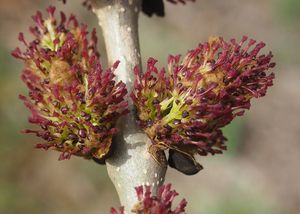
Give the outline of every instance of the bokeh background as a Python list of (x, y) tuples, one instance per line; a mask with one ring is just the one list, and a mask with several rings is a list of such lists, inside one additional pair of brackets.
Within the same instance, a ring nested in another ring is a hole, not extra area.
[[(205, 169), (195, 176), (189, 177), (178, 173), (172, 169), (168, 170), (166, 181), (171, 182), (180, 194), (180, 198), (186, 198), (189, 202), (187, 212), (193, 214), (269, 214), (295, 214), (300, 212), (300, 53), (300, 0), (198, 0), (185, 6), (180, 5), (176, 6), (166, 3), (166, 18), (140, 16), (140, 35), (143, 63), (151, 56), (159, 59), (161, 65), (165, 65), (168, 53), (184, 53), (189, 49), (206, 40), (211, 35), (221, 35), (226, 39), (235, 38), (240, 39), (243, 34), (267, 43), (266, 51), (271, 50), (274, 54), (277, 65), (275, 69), (276, 75), (275, 84), (264, 98), (253, 101), (251, 110), (241, 119), (237, 119), (224, 130), (228, 139), (228, 151), (223, 155), (199, 158)], [(68, 161), (57, 161), (58, 153), (35, 150), (33, 146), (40, 139), (19, 133), (22, 129), (29, 126), (27, 122), (28, 112), (17, 98), (18, 94), (26, 93), (26, 88), (19, 78), (22, 67), (21, 63), (10, 56), (10, 51), (18, 45), (17, 33), (21, 31), (28, 33), (28, 26), (32, 23), (30, 17), (37, 9), (42, 10), (49, 4), (55, 4), (60, 10), (75, 13), (82, 22), (89, 23), (91, 27), (97, 27), (97, 21), (92, 13), (81, 6), (80, 0), (69, 0), (69, 4), (63, 5), (55, 0), (50, 1), (30, 0), (0, 0), (0, 163), (0, 213), (11, 214), (20, 213), (27, 214), (44, 213), (67, 214), (92, 213), (108, 213), (111, 206), (120, 206), (113, 186), (108, 177), (105, 167), (75, 157)], [(103, 64), (106, 60), (104, 46), (99, 27), (98, 30)]]

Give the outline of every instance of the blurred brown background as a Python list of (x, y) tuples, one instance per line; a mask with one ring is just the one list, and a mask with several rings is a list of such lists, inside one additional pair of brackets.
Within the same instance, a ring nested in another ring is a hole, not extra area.
[[(198, 0), (185, 6), (176, 6), (166, 3), (166, 17), (162, 19), (157, 17), (149, 18), (142, 14), (140, 18), (140, 35), (142, 54), (144, 63), (150, 55), (160, 60), (160, 65), (165, 65), (168, 53), (185, 53), (187, 49), (193, 48), (200, 42), (206, 41), (210, 35), (221, 35), (226, 39), (235, 38), (240, 39), (243, 34), (267, 43), (266, 51), (272, 49), (277, 63), (275, 84), (266, 97), (253, 102), (252, 109), (241, 119), (237, 120), (225, 129), (229, 147), (225, 155), (199, 158), (205, 169), (193, 177), (188, 177), (169, 169), (166, 182), (171, 182), (180, 194), (180, 198), (185, 197), (189, 202), (187, 212), (193, 214), (269, 214), (295, 214), (300, 212), (300, 115), (300, 56), (299, 52), (300, 30), (300, 0)], [(112, 185), (108, 178), (105, 167), (75, 157), (68, 161), (57, 161), (58, 153), (39, 151), (32, 148), (39, 139), (26, 135), (20, 134), (20, 130), (28, 126), (27, 119), (28, 113), (17, 98), (19, 93), (26, 93), (26, 89), (19, 78), (22, 64), (10, 57), (10, 51), (18, 45), (17, 33), (21, 31), (28, 33), (27, 26), (32, 23), (30, 17), (37, 9), (44, 10), (47, 1), (31, 0), (0, 0), (0, 120), (0, 213), (10, 214), (21, 213), (27, 214), (44, 213), (71, 214), (88, 213), (108, 213), (111, 206), (119, 206), (118, 198)], [(97, 27), (96, 20), (93, 14), (80, 6), (80, 0), (70, 0), (67, 6), (53, 0), (48, 2), (67, 12), (75, 13), (81, 21)], [(100, 38), (100, 48), (105, 64), (105, 54), (103, 42)], [(99, 38), (102, 33), (98, 27)]]

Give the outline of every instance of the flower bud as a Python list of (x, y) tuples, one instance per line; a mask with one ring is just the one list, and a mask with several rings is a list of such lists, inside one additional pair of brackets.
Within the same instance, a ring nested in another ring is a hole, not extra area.
[(124, 83), (115, 81), (114, 71), (117, 67), (118, 62), (111, 68), (103, 71), (96, 48), (97, 40), (95, 29), (92, 33), (90, 40), (88, 36), (87, 25), (79, 25), (76, 18), (72, 15), (67, 18), (62, 11), (60, 20), (55, 19), (55, 7), (47, 7), (48, 18), (43, 19), (41, 11), (32, 17), (36, 25), (29, 29), (34, 37), (33, 41), (27, 42), (21, 32), (18, 39), (25, 45), (23, 53), (19, 47), (12, 52), (13, 56), (24, 61), (25, 67), (21, 76), (29, 90), (28, 96), (19, 95), (21, 99), (32, 114), (28, 121), (41, 126), (42, 130), (25, 130), (25, 133), (33, 133), (47, 141), (42, 144), (38, 144), (36, 148), (51, 149), (61, 151), (60, 160), (70, 158), (71, 155), (78, 155), (88, 159), (92, 158), (98, 160), (104, 159), (110, 152), (112, 141), (112, 137), (116, 132), (115, 124), (120, 117), (128, 112), (127, 103), (124, 99), (127, 91)]

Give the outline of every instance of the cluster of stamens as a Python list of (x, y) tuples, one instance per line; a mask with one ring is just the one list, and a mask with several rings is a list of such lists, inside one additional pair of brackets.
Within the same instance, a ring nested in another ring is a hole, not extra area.
[[(171, 149), (180, 152), (194, 160), (194, 154), (204, 155), (221, 153), (227, 148), (224, 144), (226, 139), (223, 135), (221, 128), (228, 124), (237, 116), (243, 115), (245, 110), (250, 108), (250, 99), (265, 96), (268, 87), (272, 85), (274, 74), (267, 72), (276, 65), (271, 62), (272, 54), (259, 55), (260, 50), (264, 47), (264, 43), (257, 43), (244, 37), (239, 43), (234, 40), (227, 42), (220, 37), (213, 37), (207, 42), (190, 51), (183, 58), (179, 55), (169, 57), (167, 69), (158, 69), (155, 65), (157, 61), (153, 58), (149, 58), (146, 72), (142, 75), (136, 67), (135, 71), (136, 79), (134, 90), (131, 95), (137, 110), (137, 117), (139, 125), (143, 128), (152, 141), (152, 146), (162, 150)], [(150, 149), (150, 151), (157, 151), (157, 149)]]
[(25, 67), (21, 76), (30, 91), (27, 97), (20, 94), (20, 98), (31, 112), (29, 121), (40, 126), (40, 130), (25, 130), (25, 133), (33, 133), (44, 139), (47, 143), (39, 143), (35, 147), (46, 149), (54, 149), (62, 152), (59, 159), (68, 159), (72, 154), (87, 158), (104, 159), (111, 149), (112, 137), (117, 131), (115, 124), (119, 117), (128, 112), (127, 103), (124, 98), (127, 92), (125, 84), (121, 82), (116, 82), (114, 72), (119, 62), (115, 63), (110, 69), (102, 70), (96, 46), (97, 40), (95, 29), (91, 34), (91, 39), (88, 39), (87, 25), (80, 25), (73, 15), (67, 18), (63, 12), (59, 22), (55, 17), (55, 7), (48, 7), (48, 18), (44, 19), (39, 11), (33, 18), (36, 25), (29, 29), (35, 38), (29, 43), (24, 38), (23, 32), (19, 34), (19, 40), (25, 45), (25, 51), (17, 48), (12, 52), (13, 56), (24, 61)]

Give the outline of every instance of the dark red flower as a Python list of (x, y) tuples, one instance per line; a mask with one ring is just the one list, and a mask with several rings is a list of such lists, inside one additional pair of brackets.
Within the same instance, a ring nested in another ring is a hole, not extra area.
[(21, 32), (18, 39), (26, 46), (23, 52), (18, 48), (11, 52), (13, 56), (24, 61), (25, 65), (21, 78), (26, 84), (29, 90), (28, 96), (19, 96), (26, 106), (32, 113), (29, 122), (40, 125), (41, 130), (25, 130), (25, 133), (33, 133), (44, 139), (45, 143), (38, 144), (36, 148), (51, 149), (61, 151), (60, 160), (67, 159), (72, 155), (82, 156), (86, 158), (102, 159), (109, 153), (112, 141), (112, 136), (118, 131), (114, 127), (119, 117), (127, 113), (127, 102), (123, 99), (127, 91), (124, 83), (114, 81), (114, 71), (117, 67), (119, 62), (114, 63), (113, 67), (103, 71), (96, 48), (97, 40), (95, 29), (91, 34), (91, 39), (88, 39), (87, 25), (79, 25), (77, 19), (72, 15), (67, 18), (64, 13), (60, 13), (60, 21), (54, 17), (55, 7), (48, 7), (48, 18), (44, 19), (40, 11), (32, 17), (36, 25), (29, 28), (34, 37), (33, 41), (27, 42)]
[(134, 90), (131, 95), (138, 112), (138, 123), (152, 140), (152, 151), (171, 149), (180, 152), (193, 160), (195, 154), (203, 155), (220, 153), (227, 148), (224, 144), (225, 138), (222, 133), (221, 128), (230, 123), (234, 117), (243, 115), (245, 109), (250, 109), (250, 100), (254, 97), (258, 98), (265, 95), (268, 87), (272, 85), (274, 74), (267, 71), (276, 65), (271, 62), (272, 54), (259, 55), (260, 50), (264, 47), (264, 43), (256, 43), (253, 39), (247, 41), (247, 37), (243, 37), (242, 41), (238, 43), (234, 40), (226, 42), (220, 37), (216, 37), (190, 51), (183, 58), (179, 55), (169, 57), (167, 69), (158, 70), (155, 59), (149, 58), (146, 72), (142, 75), (136, 67), (135, 71), (136, 79)]
[[(184, 198), (180, 201), (178, 206), (174, 208), (172, 208), (172, 204), (175, 198), (178, 194), (175, 190), (171, 190), (171, 184), (166, 184), (168, 185), (162, 185), (158, 190), (156, 194), (154, 196), (151, 192), (151, 187), (149, 186), (142, 186), (136, 187), (136, 191), (138, 200), (137, 204), (133, 207), (131, 211), (132, 213), (141, 214), (184, 214), (185, 212), (185, 208), (187, 204), (187, 202)], [(111, 214), (118, 214), (118, 211), (116, 209), (112, 208), (111, 210)], [(124, 210), (122, 207), (119, 214), (124, 214)]]

